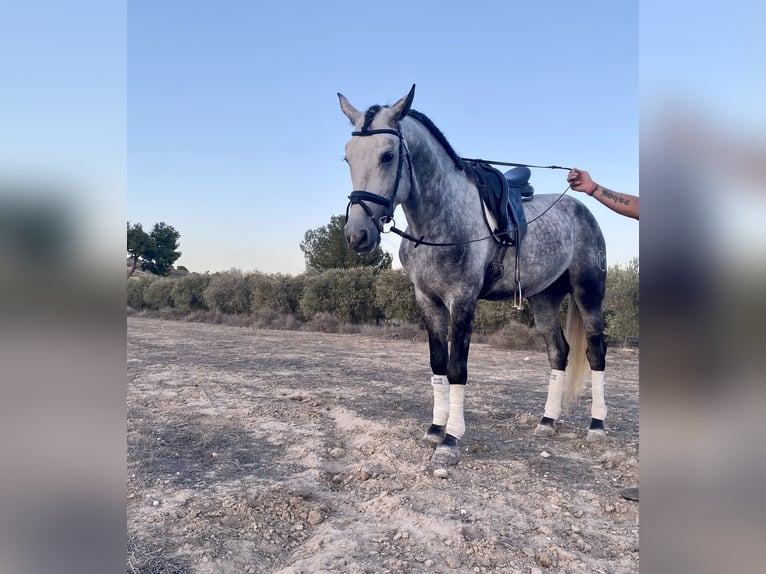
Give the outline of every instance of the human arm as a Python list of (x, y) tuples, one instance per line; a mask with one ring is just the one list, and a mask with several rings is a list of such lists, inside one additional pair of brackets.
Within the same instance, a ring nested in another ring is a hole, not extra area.
[(571, 169), (567, 177), (567, 180), (573, 190), (585, 193), (594, 198), (617, 213), (624, 216), (639, 220), (639, 197), (633, 195), (615, 192), (600, 185), (594, 182), (587, 171), (576, 169)]

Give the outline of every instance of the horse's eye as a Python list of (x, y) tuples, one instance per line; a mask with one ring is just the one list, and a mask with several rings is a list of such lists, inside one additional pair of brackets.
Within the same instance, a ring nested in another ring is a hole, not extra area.
[(381, 163), (390, 163), (394, 158), (394, 154), (392, 151), (388, 151), (384, 153), (383, 153), (381, 157)]

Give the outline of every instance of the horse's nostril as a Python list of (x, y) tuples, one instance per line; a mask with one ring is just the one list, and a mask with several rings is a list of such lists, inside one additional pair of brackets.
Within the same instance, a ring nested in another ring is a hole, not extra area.
[(344, 228), (344, 234), (349, 248), (357, 253), (367, 253), (375, 249), (379, 241), (379, 237), (377, 229), (369, 218), (364, 217), (360, 218), (355, 218), (351, 217)]
[(362, 228), (363, 229), (358, 229), (346, 234), (347, 243), (350, 248), (359, 253), (364, 252), (369, 248), (369, 234), (367, 230)]

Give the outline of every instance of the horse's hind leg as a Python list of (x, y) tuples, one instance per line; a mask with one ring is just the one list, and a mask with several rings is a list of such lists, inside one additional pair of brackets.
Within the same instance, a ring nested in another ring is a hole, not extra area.
[(604, 421), (607, 411), (604, 394), (606, 343), (603, 332), (603, 315), (602, 310), (603, 288), (598, 285), (581, 286), (574, 288), (573, 297), (580, 311), (583, 332), (586, 338), (587, 346), (586, 355), (591, 371), (591, 390), (592, 394), (591, 419), (588, 431), (588, 441), (595, 441), (604, 440), (606, 436)]
[(560, 415), (569, 346), (562, 331), (559, 311), (561, 302), (566, 294), (566, 285), (563, 277), (543, 292), (528, 298), (533, 311), (536, 328), (543, 338), (545, 342), (551, 370), (548, 392), (544, 413), (534, 432), (538, 436), (552, 436), (555, 432), (554, 424)]

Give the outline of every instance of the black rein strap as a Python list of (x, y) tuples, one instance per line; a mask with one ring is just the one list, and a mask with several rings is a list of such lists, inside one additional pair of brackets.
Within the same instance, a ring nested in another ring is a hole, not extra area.
[(495, 165), (500, 165), (514, 167), (524, 167), (546, 169), (554, 169), (565, 170), (569, 171), (573, 168), (559, 166), (555, 165), (547, 165), (549, 166), (531, 164), (521, 163), (507, 162), (493, 161), (481, 159), (460, 158), (464, 161), (471, 162), (476, 162)]

